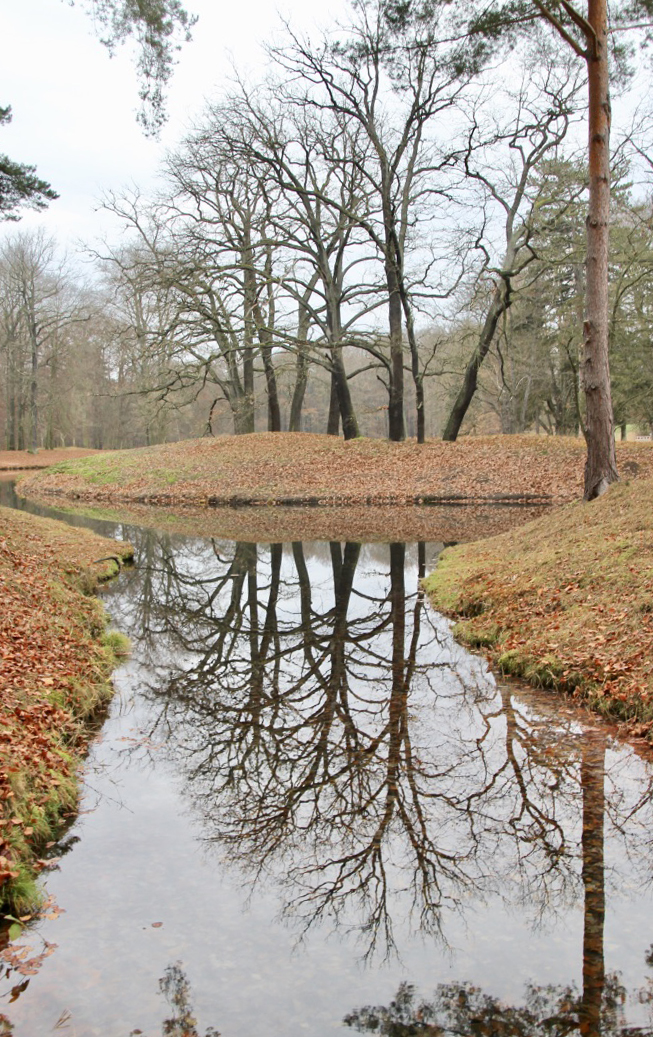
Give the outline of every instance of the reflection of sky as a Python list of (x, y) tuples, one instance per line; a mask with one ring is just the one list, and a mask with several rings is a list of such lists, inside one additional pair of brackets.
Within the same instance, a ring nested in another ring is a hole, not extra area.
[[(577, 785), (578, 713), (531, 693), (511, 699), (517, 721), (532, 730), (533, 776), (542, 783), (532, 796), (538, 803), (553, 795), (572, 855), (570, 882), (539, 883), (529, 864), (523, 878), (511, 870), (505, 833), (508, 779), (504, 773), (483, 805), (488, 829), (478, 835), (483, 846), (494, 848), (476, 862), (478, 888), (458, 889), (459, 910), (447, 910), (442, 924), (447, 943), (413, 934), (406, 897), (393, 900), (395, 930), (400, 960), (361, 962), (364, 939), (327, 922), (313, 929), (299, 945), (292, 913), (282, 922), (279, 915), (289, 891), (283, 870), (301, 850), (301, 840), (272, 862), (269, 877), (255, 887), (221, 842), (206, 844), (207, 824), (193, 804), (192, 759), (179, 750), (192, 744), (193, 726), (172, 711), (179, 727), (168, 750), (142, 738), (160, 718), (162, 673), (169, 668), (191, 669), (196, 657), (190, 647), (180, 652), (173, 632), (142, 640), (144, 572), (137, 570), (111, 585), (106, 601), (117, 626), (135, 634), (133, 658), (117, 673), (118, 692), (102, 740), (95, 745), (88, 771), (87, 808), (73, 830), (82, 838), (47, 884), (66, 914), (41, 926), (40, 934), (60, 945), (16, 1003), (2, 1008), (16, 1024), (16, 1037), (48, 1033), (66, 1008), (72, 1013), (71, 1033), (121, 1037), (136, 1027), (156, 1034), (167, 1008), (156, 987), (168, 964), (181, 959), (190, 982), (201, 1031), (211, 1023), (226, 1037), (324, 1035), (340, 1031), (343, 1014), (366, 1003), (388, 1003), (402, 979), (414, 983), (426, 997), (437, 983), (470, 980), (496, 996), (518, 1001), (528, 980), (541, 984), (579, 982), (582, 947), (577, 851), (581, 802)], [(481, 660), (466, 655), (451, 639), (446, 622), (430, 612), (423, 613), (416, 678), (411, 687), (409, 714), (414, 750), (427, 770), (457, 766), (446, 791), (458, 795), (458, 775), (466, 774), (472, 790), (479, 784), (479, 739), (488, 774), (501, 763), (506, 717), (485, 720), (498, 708), (497, 691)], [(610, 896), (606, 926), (606, 969), (619, 969), (629, 990), (644, 984), (644, 955), (653, 938), (642, 921), (650, 916), (648, 832), (651, 818), (646, 798), (636, 816), (628, 817), (645, 792), (650, 773), (632, 751), (614, 746), (607, 751), (606, 885)], [(205, 541), (161, 537), (150, 557), (154, 577), (149, 622), (153, 631), (165, 628), (159, 580), (170, 582), (160, 565), (162, 552), (173, 552), (178, 574), (208, 581), (225, 570)], [(358, 620), (389, 593), (388, 547), (374, 545), (361, 551), (348, 616)], [(322, 613), (334, 605), (329, 545), (305, 545), (314, 612)], [(296, 577), (291, 550), (284, 549), (278, 628), (297, 623), (290, 588)], [(456, 831), (445, 803), (425, 801), (425, 810), (441, 844), (456, 849)], [(407, 641), (417, 579), (415, 548), (406, 550)], [(561, 789), (547, 792), (549, 775), (541, 760), (564, 760)], [(372, 642), (376, 658), (389, 658), (391, 632), (384, 628)], [(259, 547), (259, 586), (268, 583), (269, 548)], [(395, 830), (398, 876), (411, 856)], [(217, 828), (235, 806), (228, 796), (215, 807)], [(382, 677), (365, 691), (373, 702), (381, 701)], [(473, 687), (472, 703), (461, 698), (461, 675)], [(282, 686), (292, 683), (298, 663), (288, 661)], [(217, 554), (231, 559), (233, 546), (220, 542)], [(143, 539), (138, 530), (124, 530), (134, 540)], [(373, 709), (364, 724), (379, 724)], [(623, 821), (625, 837), (614, 831)], [(213, 689), (217, 701), (225, 688)]]

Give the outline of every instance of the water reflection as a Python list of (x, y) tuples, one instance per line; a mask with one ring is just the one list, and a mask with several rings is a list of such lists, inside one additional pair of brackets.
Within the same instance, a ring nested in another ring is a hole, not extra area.
[(608, 976), (601, 1007), (600, 1028), (587, 1030), (584, 1024), (584, 1002), (574, 985), (527, 985), (521, 1005), (511, 1005), (469, 983), (440, 984), (431, 999), (419, 1000), (413, 987), (404, 982), (388, 1006), (368, 1006), (350, 1013), (344, 1020), (346, 1025), (360, 1032), (372, 1032), (389, 1037), (488, 1037), (564, 1037), (568, 1034), (600, 1034), (604, 1037), (650, 1037), (652, 1029), (627, 1026), (624, 1017), (625, 990), (617, 973)]
[[(582, 973), (582, 989), (580, 993), (572, 982), (568, 986), (527, 984), (522, 1005), (514, 1006), (468, 982), (440, 984), (431, 999), (418, 999), (414, 985), (403, 983), (388, 1006), (366, 1006), (345, 1015), (344, 1024), (361, 1032), (374, 1032), (391, 1037), (409, 1037), (413, 1035), (469, 1035), (473, 1037), (522, 1037), (543, 1034), (559, 1037), (576, 1032), (585, 1037), (625, 1037), (636, 1034), (651, 1037), (653, 1028), (627, 1025), (625, 1014), (627, 991), (617, 970), (606, 974), (604, 949), (605, 887), (604, 833), (606, 817), (605, 777), (606, 739), (599, 734), (591, 743), (583, 742), (580, 753), (580, 779), (582, 799), (581, 873), (584, 892)], [(634, 992), (634, 1000), (651, 1005), (653, 986)], [(653, 966), (653, 958), (649, 953), (645, 962)]]
[(394, 948), (393, 915), (409, 916), (414, 929), (446, 938), (445, 914), (470, 900), (499, 896), (522, 908), (536, 925), (585, 897), (584, 996), (586, 1006), (600, 1005), (605, 984), (602, 945), (605, 893), (603, 845), (606, 824), (649, 879), (652, 812), (648, 780), (636, 780), (616, 764), (605, 780), (606, 735), (583, 736), (574, 716), (536, 714), (512, 689), (496, 687), (481, 663), (455, 648), (444, 622), (427, 608), (417, 582), (425, 570), (425, 546), (376, 545), (361, 567), (362, 548), (356, 543), (320, 545), (186, 544), (182, 551), (163, 535), (147, 538), (140, 575), (132, 580), (132, 636), (140, 636), (156, 718), (149, 736), (166, 743), (185, 769), (187, 794), (202, 819), (204, 833), (227, 861), (258, 879), (275, 882), (282, 891), (284, 913), (300, 931), (325, 918), (360, 932), (364, 953)]
[[(346, 1015), (347, 1026), (402, 1037), (411, 1034), (653, 1034), (645, 1017), (652, 997), (644, 978), (640, 932), (609, 929), (622, 901), (642, 905), (636, 924), (643, 925), (650, 902), (653, 826), (650, 767), (562, 703), (496, 684), (482, 662), (455, 646), (446, 622), (430, 610), (419, 589), (419, 578), (433, 566), (434, 548), (422, 544), (294, 543), (269, 545), (182, 537), (123, 526), (121, 533), (136, 545), (139, 564), (108, 590), (108, 605), (135, 646), (128, 679), (138, 690), (140, 730), (121, 743), (127, 761), (181, 775), (185, 800), (206, 848), (213, 885), (240, 883), (276, 902), (288, 928), (306, 939), (306, 957), (283, 963), (283, 986), (296, 983), (302, 998), (288, 993), (287, 1018), (275, 1034), (332, 1033)], [(249, 997), (248, 976), (259, 970), (257, 938), (248, 943), (245, 963), (233, 953), (234, 932), (218, 921), (188, 972), (202, 989), (207, 1012), (233, 1037), (259, 1030), (281, 967), (272, 950), (272, 985), (259, 984), (258, 1015), (226, 1006), (224, 978), (210, 953), (217, 944)], [(170, 967), (168, 991), (179, 1001), (167, 1022), (193, 1034), (188, 979)], [(359, 989), (347, 948), (354, 937), (358, 956), (377, 966), (391, 960), (373, 988)], [(514, 980), (501, 960), (506, 932), (515, 933), (540, 955), (525, 963), (511, 947), (512, 966), (523, 969)], [(206, 875), (178, 882), (167, 872), (180, 904), (204, 903)], [(190, 950), (172, 927), (155, 931), (177, 940), (155, 971)], [(317, 941), (330, 952), (311, 960)]]
[[(191, 986), (180, 961), (168, 966), (159, 982), (159, 992), (166, 998), (171, 1014), (162, 1022), (161, 1029), (162, 1037), (202, 1037), (191, 1000)], [(220, 1037), (220, 1032), (211, 1026), (204, 1032), (204, 1037)], [(135, 1037), (144, 1033), (140, 1029), (131, 1030), (130, 1037)]]

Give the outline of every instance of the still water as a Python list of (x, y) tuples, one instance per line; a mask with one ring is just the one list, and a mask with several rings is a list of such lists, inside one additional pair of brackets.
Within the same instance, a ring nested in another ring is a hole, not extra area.
[(561, 701), (495, 681), (482, 660), (463, 651), (452, 639), (448, 622), (431, 610), (419, 590), (419, 578), (435, 564), (440, 544), (256, 543), (178, 536), (148, 528), (74, 520), (133, 542), (138, 563), (104, 592), (113, 624), (132, 638), (133, 656), (116, 674), (117, 697), (88, 761), (83, 811), (62, 842), (60, 863), (46, 883), (60, 910), (24, 936), (28, 958), (49, 951), (28, 981), (6, 966), (0, 1006), (15, 1037), (48, 1035), (182, 1037), (302, 1037), (373, 1032), (399, 1037), (417, 1034), (653, 1034), (653, 911), (653, 771), (649, 762), (600, 724)]

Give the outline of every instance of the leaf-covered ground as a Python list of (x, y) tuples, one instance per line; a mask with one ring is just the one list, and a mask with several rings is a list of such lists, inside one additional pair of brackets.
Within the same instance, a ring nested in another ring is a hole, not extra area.
[(463, 642), (483, 648), (502, 671), (577, 695), (603, 713), (628, 721), (630, 731), (653, 739), (653, 479), (617, 484), (598, 500), (588, 504), (580, 502), (553, 510), (535, 521), (497, 537), (448, 549), (426, 583), (435, 608), (460, 619), (456, 632)]
[(40, 469), (69, 460), (89, 455), (98, 452), (80, 448), (63, 448), (52, 450), (40, 450), (34, 454), (27, 451), (0, 451), (0, 471), (10, 471), (28, 469)]
[[(442, 502), (476, 502), (508, 499), (570, 501), (582, 495), (585, 442), (571, 437), (523, 436), (468, 437), (452, 444), (434, 440), (420, 446), (413, 441), (394, 443), (382, 440), (358, 439), (347, 442), (335, 437), (301, 433), (262, 433), (251, 435), (187, 441), (136, 450), (103, 453), (57, 465), (52, 471), (27, 476), (20, 485), (21, 493), (56, 493), (91, 501), (152, 503), (166, 506), (247, 503), (257, 504), (386, 505), (410, 504), (434, 498)], [(623, 474), (653, 477), (653, 443), (620, 443), (617, 457)]]
[(77, 802), (77, 770), (87, 748), (94, 715), (111, 692), (107, 680), (121, 644), (115, 635), (105, 634), (105, 614), (101, 603), (91, 595), (99, 580), (107, 579), (119, 569), (115, 561), (94, 562), (109, 555), (130, 558), (132, 548), (81, 529), (0, 507), (0, 911), (29, 912), (37, 896), (33, 879), (47, 863), (48, 848), (61, 821)]

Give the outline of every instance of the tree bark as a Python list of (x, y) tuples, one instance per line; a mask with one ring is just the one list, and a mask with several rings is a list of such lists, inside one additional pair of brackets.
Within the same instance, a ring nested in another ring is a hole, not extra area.
[(241, 413), (239, 419), (240, 430), (244, 434), (255, 432), (254, 373), (254, 346), (255, 326), (254, 311), (256, 304), (256, 286), (251, 253), (251, 246), (248, 239), (246, 248), (243, 272), (244, 298), (244, 312), (245, 318), (244, 327), (242, 363), (243, 379), (243, 397), (239, 404)]
[(38, 338), (36, 327), (32, 324), (30, 328), (31, 348), (31, 370), (30, 393), (30, 440), (29, 453), (36, 454), (38, 447)]
[(299, 343), (296, 359), (295, 378), (295, 383), (291, 403), (289, 421), (289, 432), (295, 432), (301, 431), (302, 423), (302, 411), (308, 378), (308, 359), (306, 351), (305, 344)]
[(401, 287), (401, 298), (411, 358), (411, 369), (415, 391), (416, 415), (416, 436), (418, 444), (425, 444), (425, 411), (424, 378), (423, 374), (420, 370), (418, 345), (415, 330), (412, 308), (402, 282)]
[(348, 382), (341, 351), (337, 350), (335, 356), (334, 375), (344, 439), (348, 440), (358, 437), (359, 431)]
[(272, 359), (272, 349), (268, 346), (262, 346), (261, 351), (263, 359), (266, 381), (266, 385), (268, 405), (268, 431), (273, 432), (277, 432), (281, 431), (281, 415), (276, 374)]
[(241, 435), (255, 432), (254, 415), (254, 409), (252, 403), (252, 398), (242, 391), (240, 386), (230, 388), (222, 387), (231, 409), (234, 426), (234, 435)]
[(307, 306), (300, 303), (298, 321), (297, 350), (295, 372), (295, 383), (291, 403), (289, 421), (289, 432), (301, 431), (301, 418), (304, 398), (307, 386), (309, 365), (307, 340), (310, 323), (310, 314)]
[(589, 94), (589, 207), (587, 219), (587, 259), (586, 310), (583, 331), (584, 340), (582, 382), (586, 403), (586, 431), (587, 451), (584, 498), (588, 500), (598, 497), (618, 478), (616, 463), (608, 352), (609, 306), (608, 301), (609, 211), (610, 199), (610, 158), (609, 154), (610, 110), (608, 67), (608, 28), (606, 0), (588, 0), (588, 21), (595, 33), (594, 39), (588, 39), (587, 61)]

